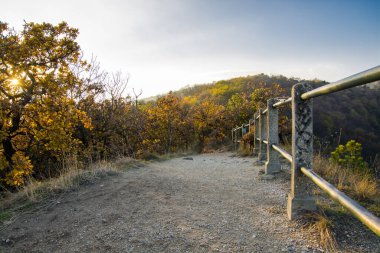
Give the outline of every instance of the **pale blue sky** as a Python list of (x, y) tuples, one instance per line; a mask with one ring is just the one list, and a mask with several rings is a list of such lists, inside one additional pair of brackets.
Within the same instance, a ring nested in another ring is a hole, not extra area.
[(144, 97), (178, 89), (188, 84), (202, 83), (251, 74), (263, 73), (333, 81), (380, 64), (380, 0), (365, 1), (331, 0), (268, 1), (218, 0), (96, 0), (90, 1), (68, 0), (64, 1), (42, 0), (1, 0), (0, 20), (20, 30), (23, 20), (37, 22), (50, 22), (55, 24), (63, 20), (80, 29), (79, 43), (89, 58), (93, 53), (100, 62), (103, 68), (109, 71), (119, 70), (130, 75), (129, 88), (143, 89)]

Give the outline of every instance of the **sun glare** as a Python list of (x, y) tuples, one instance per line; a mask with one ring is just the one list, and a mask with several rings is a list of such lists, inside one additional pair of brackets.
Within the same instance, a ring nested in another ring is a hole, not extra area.
[(18, 85), (19, 84), (19, 80), (15, 78), (14, 78), (10, 80), (10, 84), (14, 86)]

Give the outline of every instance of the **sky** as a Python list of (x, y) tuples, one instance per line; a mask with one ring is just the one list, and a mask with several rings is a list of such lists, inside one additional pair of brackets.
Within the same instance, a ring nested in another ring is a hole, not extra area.
[(78, 41), (88, 59), (95, 55), (103, 69), (110, 72), (122, 71), (129, 78), (128, 89), (142, 90), (145, 97), (161, 94), (189, 85), (207, 83), (224, 79), (261, 73), (308, 79), (318, 78), (329, 82), (338, 80), (380, 64), (380, 0), (267, 0), (107, 0), (0, 0), (0, 20), (21, 31), (23, 22), (47, 22), (55, 24), (65, 20), (71, 26), (79, 29)]

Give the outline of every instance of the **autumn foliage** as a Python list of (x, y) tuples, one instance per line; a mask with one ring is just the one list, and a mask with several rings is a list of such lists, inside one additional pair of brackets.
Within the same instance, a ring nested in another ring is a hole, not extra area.
[[(22, 31), (17, 32), (4, 23), (0, 24), (0, 188), (14, 190), (26, 184), (29, 178), (33, 177), (38, 180), (56, 176), (71, 167), (84, 168), (95, 161), (112, 159), (125, 156), (148, 159), (156, 155), (190, 150), (200, 152), (218, 148), (229, 142), (231, 129), (249, 121), (257, 109), (265, 107), (268, 98), (289, 95), (289, 88), (300, 80), (288, 79), (282, 76), (269, 77), (263, 74), (217, 82), (212, 84), (195, 86), (172, 92), (149, 101), (140, 99), (141, 93), (129, 95), (124, 93), (129, 80), (120, 73), (108, 73), (101, 70), (95, 58), (85, 62), (82, 52), (77, 42), (78, 30), (70, 27), (65, 22), (55, 25), (44, 23), (25, 23)], [(289, 133), (289, 112), (286, 107), (281, 111), (280, 124), (280, 134), (282, 138)]]
[(23, 30), (19, 33), (15, 32), (4, 23), (0, 23), (0, 58), (1, 62), (0, 69), (0, 102), (1, 106), (0, 113), (0, 139), (1, 143), (0, 150), (0, 179), (3, 185), (19, 186), (23, 185), (27, 176), (34, 174), (42, 177), (49, 168), (51, 161), (61, 162), (65, 155), (78, 149), (80, 141), (73, 136), (77, 126), (81, 124), (88, 128), (92, 127), (90, 121), (85, 112), (76, 107), (76, 97), (83, 89), (83, 83), (72, 70), (76, 66), (85, 67), (86, 63), (80, 60), (80, 48), (76, 41), (78, 30), (71, 28), (64, 22), (58, 25), (26, 23)]

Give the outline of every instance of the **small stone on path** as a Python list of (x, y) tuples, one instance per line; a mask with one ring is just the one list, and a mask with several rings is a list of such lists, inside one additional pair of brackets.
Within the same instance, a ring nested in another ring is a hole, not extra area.
[(260, 177), (262, 181), (263, 180), (272, 180), (276, 177), (273, 175), (267, 174), (266, 176), (265, 174)]

